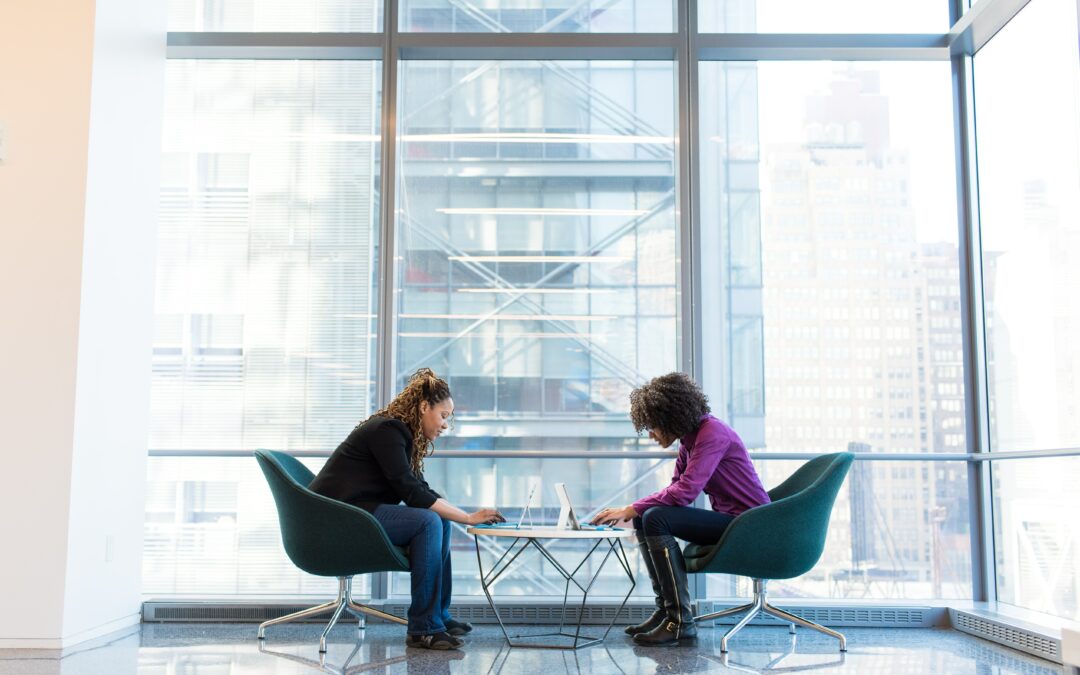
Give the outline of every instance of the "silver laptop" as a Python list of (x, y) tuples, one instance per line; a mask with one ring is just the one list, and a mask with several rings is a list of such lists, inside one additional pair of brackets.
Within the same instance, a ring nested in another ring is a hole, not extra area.
[(609, 530), (614, 528), (607, 525), (594, 525), (589, 523), (579, 522), (571, 503), (566, 488), (565, 483), (556, 483), (554, 487), (560, 504), (560, 512), (557, 525), (557, 529), (579, 530)]
[[(535, 494), (539, 485), (539, 482), (533, 484), (530, 490), (524, 507), (516, 523), (496, 523), (479, 526), (477, 527), (520, 529), (522, 528), (527, 513), (531, 515), (530, 507)], [(530, 526), (532, 525), (530, 516)]]

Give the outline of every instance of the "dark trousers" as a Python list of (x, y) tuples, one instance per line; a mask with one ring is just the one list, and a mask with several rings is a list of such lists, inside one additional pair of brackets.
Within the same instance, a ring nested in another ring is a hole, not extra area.
[(377, 506), (373, 514), (386, 531), (392, 543), (397, 546), (409, 546), (409, 554), (411, 585), (411, 602), (408, 612), (408, 633), (418, 635), (438, 633), (446, 629), (445, 622), (450, 619), (449, 609), (452, 593), (452, 576), (450, 551), (451, 523), (429, 509), (414, 508), (401, 505), (382, 504)]
[(633, 519), (633, 526), (636, 531), (643, 532), (645, 537), (672, 536), (694, 544), (712, 545), (717, 543), (727, 526), (736, 518), (732, 515), (691, 507), (658, 506), (650, 508), (643, 514)]

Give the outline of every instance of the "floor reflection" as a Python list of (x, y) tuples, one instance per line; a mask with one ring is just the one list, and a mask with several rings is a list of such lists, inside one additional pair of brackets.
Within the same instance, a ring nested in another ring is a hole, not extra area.
[[(562, 669), (554, 672), (576, 675), (608, 672), (626, 675), (627, 671), (620, 666), (608, 645), (597, 645), (577, 650), (544, 650), (512, 648), (503, 642), (486, 674), (491, 675), (512, 674), (525, 672), (538, 661), (537, 651), (543, 651), (560, 656)], [(553, 657), (546, 660), (555, 662)]]
[(400, 627), (376, 624), (359, 633), (354, 627), (342, 626), (331, 634), (326, 655), (318, 654), (319, 625), (311, 624), (282, 628), (262, 644), (255, 637), (255, 625), (149, 624), (133, 635), (82, 650), (59, 661), (0, 651), (0, 675), (237, 675), (255, 673), (290, 675), (305, 673), (404, 675), (449, 675), (453, 674), (514, 675), (647, 675), (685, 673), (923, 673), (1061, 675), (1062, 667), (949, 629), (847, 629), (849, 653), (838, 653), (835, 640), (806, 631), (790, 636), (783, 627), (749, 627), (732, 640), (730, 654), (721, 654), (719, 647), (724, 628), (703, 627), (694, 647), (650, 648), (637, 646), (623, 635), (613, 633), (605, 643), (574, 651), (509, 648), (497, 626), (480, 626), (470, 635), (463, 651), (438, 652), (406, 648)]
[[(327, 653), (318, 653), (318, 659), (307, 658), (296, 653), (267, 649), (264, 641), (258, 641), (258, 648), (260, 653), (306, 665), (313, 669), (334, 675), (350, 675), (386, 667), (395, 664), (407, 662), (408, 654), (402, 654), (390, 657), (386, 655), (386, 645), (373, 645), (363, 659), (356, 659), (364, 646), (363, 640), (358, 642), (343, 663), (336, 665), (327, 661)], [(363, 661), (357, 663), (353, 661)]]

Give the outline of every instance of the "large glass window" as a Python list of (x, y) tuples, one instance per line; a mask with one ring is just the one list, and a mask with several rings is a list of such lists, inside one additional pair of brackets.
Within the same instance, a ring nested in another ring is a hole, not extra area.
[(1080, 619), (1080, 528), (1075, 518), (1080, 511), (1080, 493), (1077, 489), (1080, 479), (1080, 457), (1028, 459), (993, 462), (994, 522), (998, 600), (1075, 621)]
[(376, 32), (382, 29), (381, 16), (383, 5), (382, 0), (250, 0), (169, 0), (168, 27), (170, 31), (286, 32)]
[(675, 8), (673, 0), (532, 0), (525, 2), (516, 0), (400, 0), (400, 25), (402, 31), (495, 33), (518, 32), (545, 33), (602, 33), (669, 32), (674, 28)]
[[(968, 468), (965, 462), (873, 461), (855, 461), (835, 503), (830, 520), (824, 553), (814, 569), (795, 579), (771, 581), (769, 593), (779, 597), (886, 600), (971, 598), (971, 557), (967, 490)], [(725, 575), (708, 575), (707, 595), (711, 598), (748, 597), (751, 593), (750, 579)], [(793, 473), (802, 462), (768, 460), (754, 463), (766, 488), (773, 488)]]
[[(726, 247), (733, 261), (727, 271), (703, 273), (703, 293), (730, 300), (703, 306), (707, 326), (730, 326), (730, 337), (706, 335), (706, 344), (728, 345), (728, 350), (703, 351), (709, 391), (730, 394), (726, 413), (751, 445), (771, 451), (934, 453), (965, 451), (962, 343), (949, 65), (945, 64), (789, 63), (703, 63), (701, 69), (702, 258), (715, 261)], [(857, 516), (855, 543), (835, 543), (844, 526), (832, 526), (834, 541), (821, 564), (822, 578), (859, 577), (877, 597), (965, 597), (970, 591), (966, 496), (968, 474), (962, 465), (859, 462), (836, 508)], [(793, 467), (775, 461), (760, 464), (768, 486), (778, 484)], [(841, 598), (863, 593), (850, 584), (824, 584), (813, 592)], [(765, 355), (760, 385), (751, 388), (749, 374), (760, 354)], [(754, 400), (759, 402), (757, 421), (751, 413)]]
[[(673, 66), (669, 63), (501, 62), (407, 62), (402, 65), (398, 241), (399, 385), (416, 367), (429, 366), (451, 378), (461, 433), (469, 436), (606, 438), (621, 439), (633, 434), (627, 420), (628, 392), (640, 382), (676, 368), (676, 226), (674, 204)], [(558, 432), (540, 420), (562, 418)]]
[(698, 3), (699, 29), (703, 32), (752, 33), (946, 33), (949, 28), (949, 3), (945, 0), (914, 0), (900, 3), (883, 0), (827, 0), (823, 2), (806, 2), (802, 0), (728, 0), (721, 2), (702, 1)]
[[(158, 253), (150, 447), (157, 450), (332, 449), (372, 407), (376, 295), (374, 193), (379, 130), (376, 102), (381, 75), (378, 63), (319, 61), (170, 61), (168, 70)], [(149, 591), (209, 592), (210, 575), (169, 576), (162, 570), (179, 560), (218, 556), (221, 537), (244, 544), (245, 557), (276, 556), (279, 578), (268, 580), (262, 592), (296, 591), (294, 572), (277, 545), (247, 526), (262, 516), (234, 512), (249, 491), (266, 489), (261, 475), (233, 463), (197, 463), (181, 470), (181, 460), (150, 462), (150, 508), (173, 512), (162, 520), (148, 519), (146, 570)], [(205, 508), (207, 515), (188, 521), (187, 512)], [(198, 476), (214, 482), (200, 488)]]
[[(953, 455), (968, 451), (961, 299), (952, 71), (955, 61), (919, 61), (926, 53), (896, 46), (891, 62), (760, 61), (702, 62), (689, 74), (674, 60), (633, 61), (599, 33), (671, 33), (681, 27), (673, 0), (399, 0), (384, 43), (436, 47), (456, 40), (426, 33), (472, 33), (470, 58), (491, 58), (484, 35), (534, 33), (498, 61), (451, 60), (401, 49), (391, 76), (396, 102), (383, 106), (380, 62), (324, 60), (328, 33), (378, 33), (383, 27), (383, 0), (169, 0), (170, 30), (292, 34), (311, 60), (287, 60), (271, 46), (256, 60), (199, 60), (197, 45), (169, 63), (163, 156), (145, 561), (145, 593), (161, 597), (326, 595), (335, 584), (301, 574), (283, 555), (270, 494), (252, 458), (213, 455), (261, 448), (328, 453), (379, 404), (376, 392), (397, 391), (416, 368), (431, 367), (449, 380), (457, 406), (456, 427), (438, 451), (554, 451), (561, 457), (431, 457), (426, 466), (430, 484), (465, 509), (495, 505), (514, 517), (533, 484), (544, 485), (533, 505), (538, 521), (554, 518), (552, 483), (565, 481), (581, 514), (654, 491), (669, 482), (671, 462), (637, 454), (656, 446), (634, 434), (627, 415), (629, 391), (655, 375), (683, 368), (700, 371), (715, 414), (733, 425), (753, 451), (911, 454), (856, 462), (835, 506), (825, 553), (812, 573), (773, 587), (776, 596), (881, 600), (971, 597), (968, 466)], [(983, 283), (987, 392), (991, 450), (1031, 450), (1080, 446), (1080, 302), (1080, 68), (1075, 1), (1030, 2), (974, 59), (981, 247), (973, 252)], [(1077, 619), (1074, 530), (1067, 521), (1077, 469), (1071, 459), (993, 461), (992, 498), (998, 593), (1005, 602)], [(947, 2), (741, 0), (697, 3), (701, 33), (774, 34), (763, 42), (783, 48), (786, 34), (939, 34), (949, 30)], [(532, 557), (497, 588), (503, 596), (560, 597), (545, 561)], [(455, 528), (455, 592), (478, 595), (473, 541)], [(704, 586), (710, 598), (746, 596), (745, 580), (711, 574)], [(767, 458), (756, 463), (767, 488), (787, 478), (799, 462)], [(409, 591), (404, 575), (363, 586), (400, 599)], [(596, 591), (618, 597), (626, 581), (612, 564)], [(381, 111), (395, 109), (392, 146), (382, 146)], [(394, 255), (379, 250), (381, 216), (389, 216)], [(637, 556), (631, 555), (642, 598), (650, 593)], [(393, 159), (394, 175), (380, 176), (382, 152)], [(566, 543), (563, 553), (580, 557), (585, 545)], [(680, 108), (697, 93), (698, 111)]]
[[(721, 398), (729, 390), (726, 416), (743, 424), (749, 444), (771, 450), (829, 452), (859, 443), (876, 452), (965, 452), (962, 343), (955, 193), (955, 165), (952, 148), (950, 73), (948, 64), (702, 63), (700, 164), (703, 260), (722, 260), (722, 251), (730, 250), (730, 265), (702, 270), (702, 295), (722, 299), (703, 306), (704, 326), (730, 326), (731, 337), (706, 334), (706, 345), (728, 345), (728, 349), (703, 349), (707, 386)], [(763, 385), (751, 386), (749, 362), (764, 353)], [(756, 409), (765, 417), (761, 434), (748, 415)]]
[(1041, 0), (1031, 3), (974, 57), (979, 196), (981, 226), (991, 450), (1007, 451), (1080, 447), (1080, 264), (1080, 62), (1077, 51), (1077, 4), (1068, 0)]
[[(276, 507), (261, 471), (251, 457), (151, 457), (150, 461), (144, 541), (143, 594), (149, 597), (211, 597), (246, 596), (254, 598), (292, 598), (300, 595), (331, 596), (337, 591), (336, 579), (308, 575), (292, 564), (283, 551)], [(372, 581), (368, 574), (356, 578), (354, 588), (358, 594), (367, 593)], [(324, 460), (305, 460), (305, 464), (316, 473)]]
[[(974, 57), (974, 77), (990, 438), (991, 451), (1019, 451), (1064, 448), (1080, 446), (1080, 348), (1076, 336), (1080, 330), (1080, 270), (1080, 62), (1077, 51), (1077, 5), (1066, 0), (1042, 0), (1029, 4)], [(1074, 514), (1080, 511), (1075, 484), (1080, 475), (1080, 458), (993, 461), (994, 539), (998, 600), (1073, 620), (1080, 619), (1078, 540)]]
[[(398, 386), (416, 367), (429, 366), (447, 377), (455, 397), (457, 430), (446, 446), (464, 449), (515, 449), (550, 450), (635, 449), (640, 443), (627, 419), (629, 390), (643, 381), (677, 367), (676, 248), (674, 118), (674, 67), (667, 62), (409, 62), (403, 63), (401, 77), (398, 244)], [(553, 464), (576, 467), (566, 475), (606, 476), (615, 468), (581, 459)], [(455, 495), (474, 483), (475, 477), (454, 470), (440, 486)], [(583, 505), (593, 492), (581, 492)]]

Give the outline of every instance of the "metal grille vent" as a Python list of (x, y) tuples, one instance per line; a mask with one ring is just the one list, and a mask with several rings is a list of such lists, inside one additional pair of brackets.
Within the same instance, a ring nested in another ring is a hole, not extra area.
[[(260, 622), (285, 615), (303, 608), (299, 606), (217, 606), (195, 605), (173, 605), (161, 603), (144, 603), (143, 621), (158, 622), (166, 621), (189, 622), (201, 621), (210, 622)], [(310, 621), (328, 621), (332, 613), (328, 612), (311, 618)], [(341, 621), (346, 621), (347, 617), (343, 616)]]
[[(556, 624), (563, 620), (575, 624), (578, 620), (580, 607), (568, 607), (564, 619), (561, 605), (516, 605), (508, 603), (499, 605), (501, 620), (507, 624)], [(616, 616), (618, 606), (594, 606), (585, 608), (582, 624), (608, 624), (614, 619), (628, 623), (640, 623), (651, 615), (653, 607), (649, 606), (624, 607)], [(489, 606), (476, 604), (453, 606), (453, 614), (461, 620), (484, 624), (497, 624), (496, 616)], [(392, 605), (384, 606), (385, 610), (403, 617), (407, 609), (407, 605)]]
[[(864, 608), (846, 607), (800, 607), (796, 608), (779, 606), (804, 619), (828, 626), (920, 627), (929, 627), (939, 624), (935, 615), (943, 614), (943, 610), (925, 607), (868, 607)], [(760, 625), (784, 625), (782, 621), (771, 616), (761, 613), (750, 623)], [(713, 609), (703, 607), (699, 614), (715, 611), (731, 606), (731, 603), (712, 603)], [(721, 618), (715, 621), (721, 624), (733, 624), (741, 618), (742, 614)]]
[(958, 630), (1061, 664), (1060, 641), (1043, 635), (956, 610), (953, 614), (953, 626)]
[[(304, 608), (304, 605), (251, 606), (171, 603), (167, 602), (146, 602), (143, 607), (143, 621), (151, 622), (260, 622), (279, 617)], [(504, 623), (523, 624), (559, 623), (562, 618), (561, 605), (506, 605), (499, 608)], [(453, 614), (462, 620), (479, 623), (496, 623), (496, 617), (488, 605), (468, 604), (453, 607)], [(595, 606), (586, 608), (582, 623), (591, 624), (609, 624), (616, 615), (617, 606)], [(652, 606), (623, 607), (618, 617), (621, 622), (637, 623), (645, 620), (652, 612)], [(384, 611), (399, 616), (406, 616), (408, 606), (404, 604), (389, 603), (379, 607)], [(578, 622), (578, 608), (568, 608), (566, 620), (570, 622)], [(323, 622), (329, 619), (331, 611), (323, 614), (307, 618), (308, 622)], [(347, 615), (342, 617), (341, 622), (356, 621)], [(368, 617), (368, 622), (380, 622), (378, 618)]]

